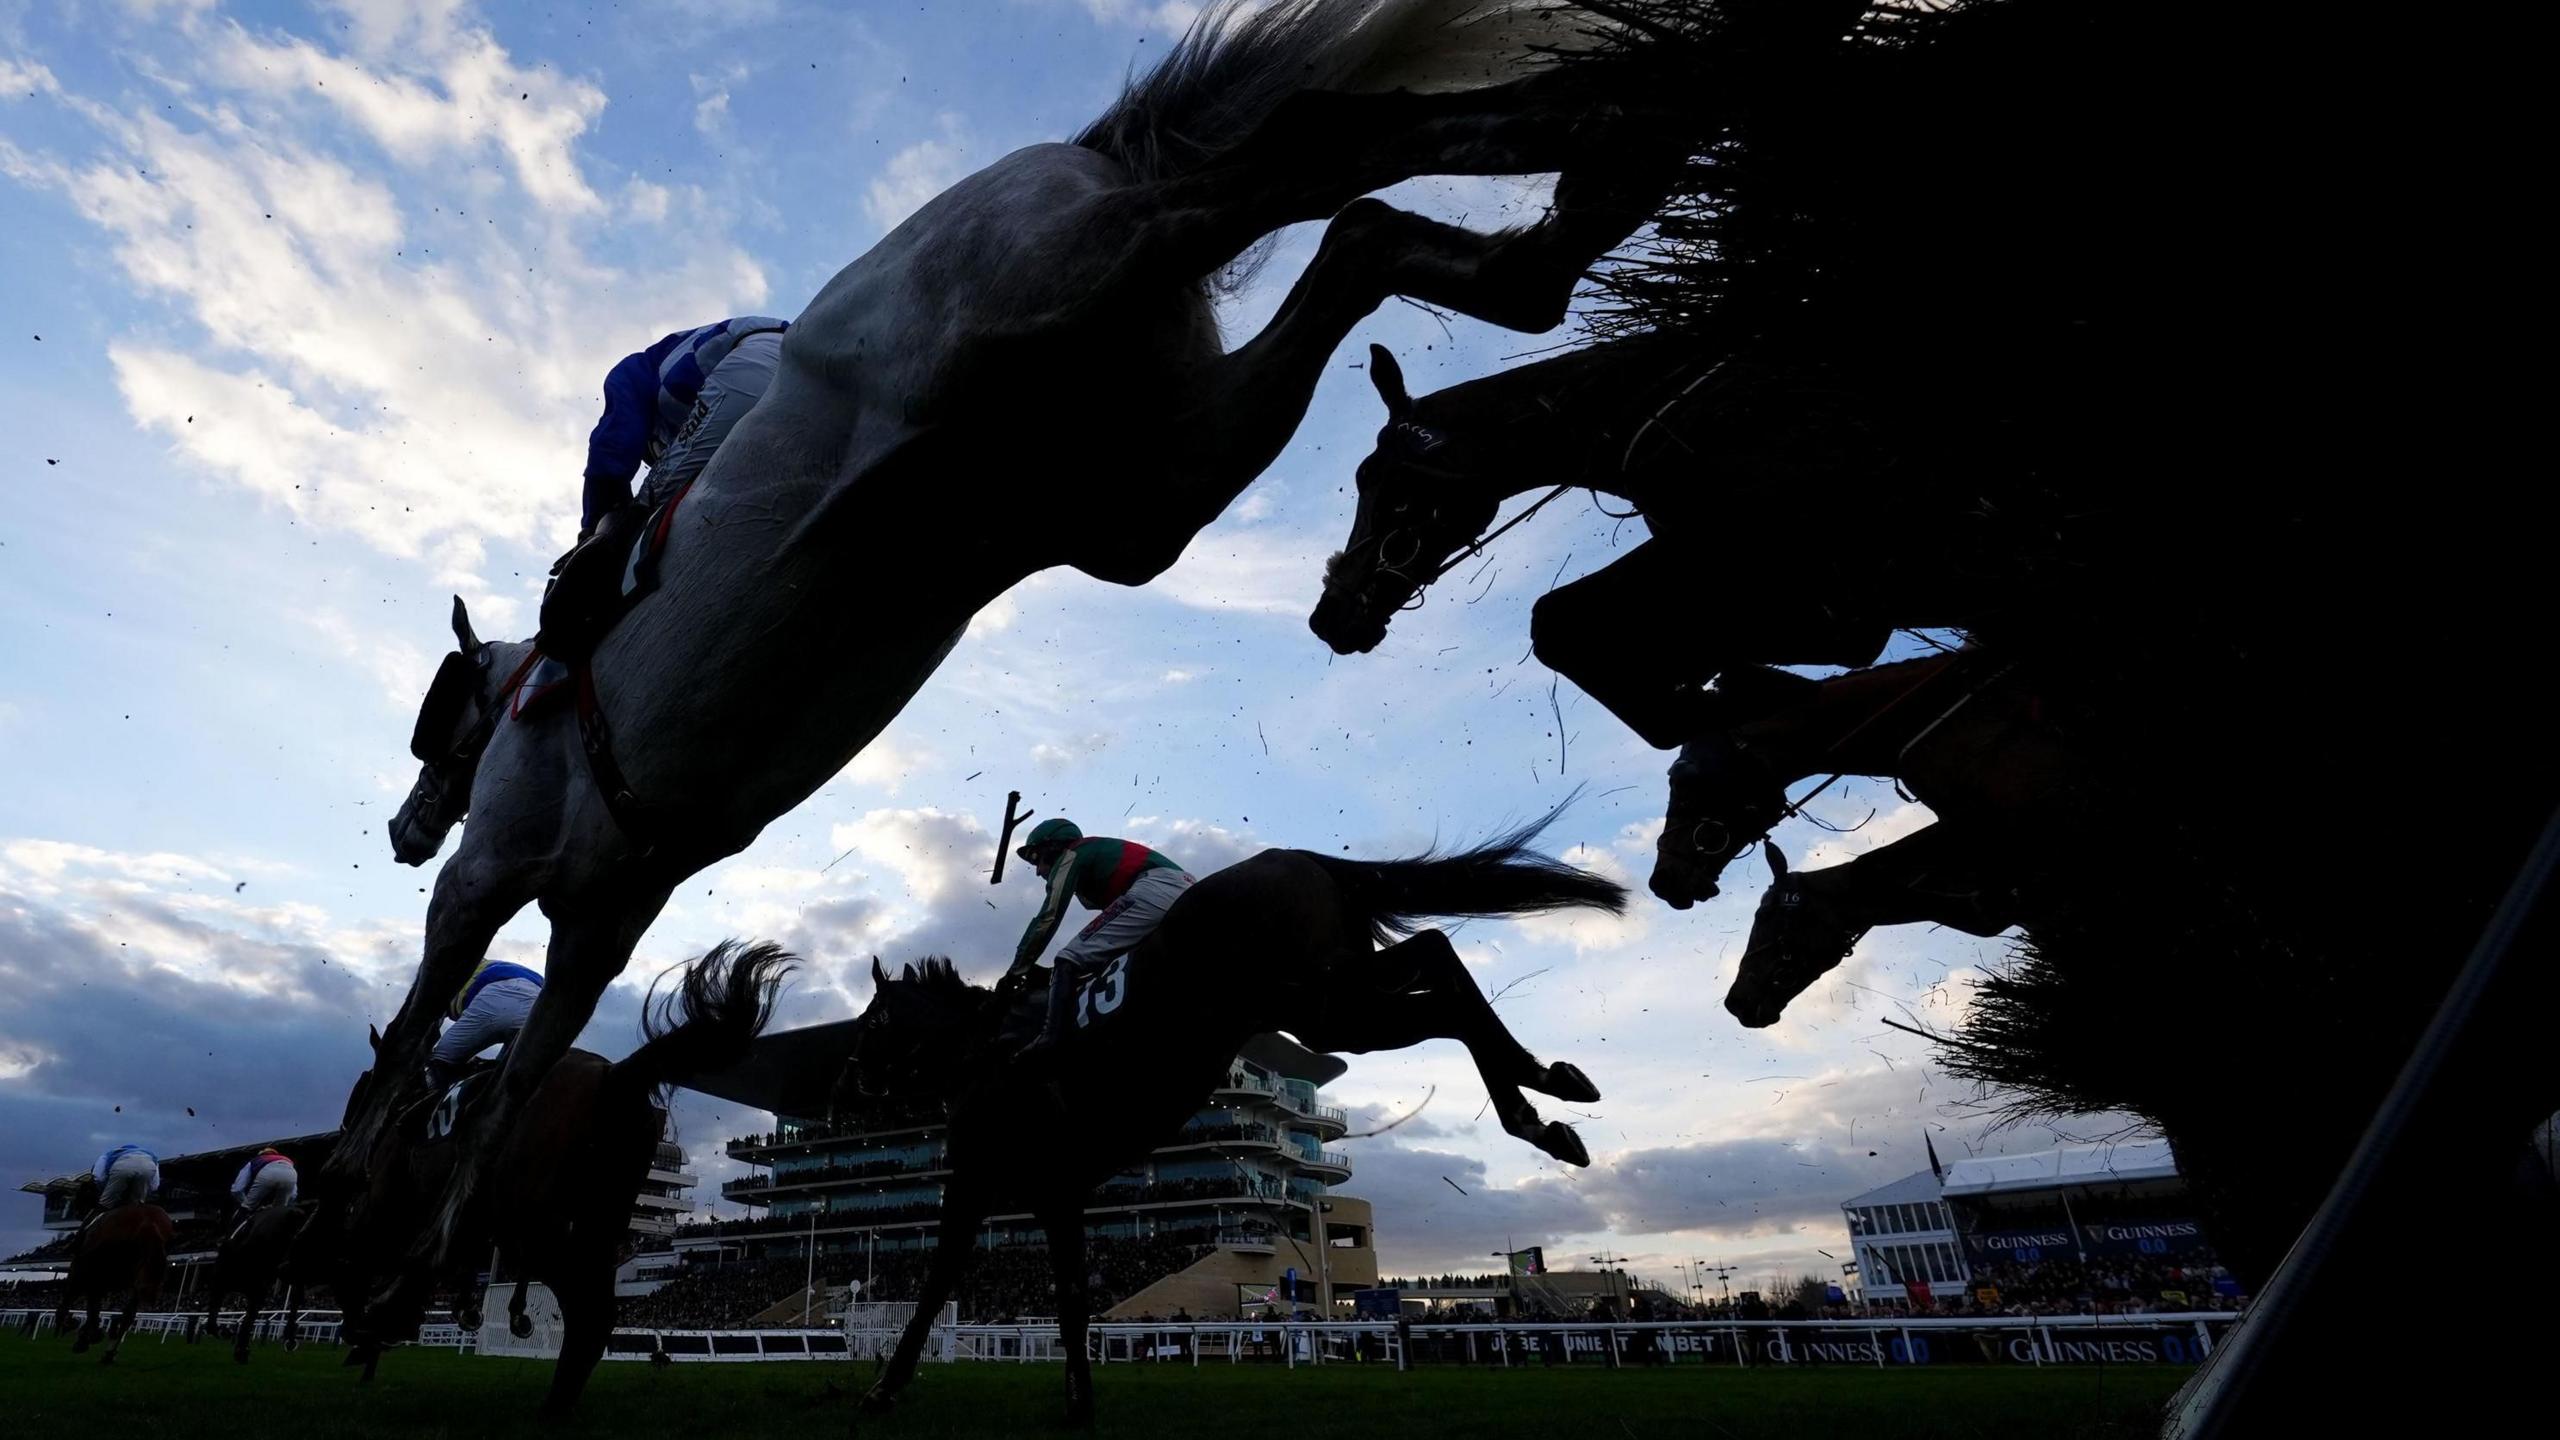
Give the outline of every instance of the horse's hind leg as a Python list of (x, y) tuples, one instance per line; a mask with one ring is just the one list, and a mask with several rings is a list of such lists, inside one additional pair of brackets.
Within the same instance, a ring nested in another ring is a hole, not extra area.
[[(545, 1418), (560, 1419), (569, 1415), (601, 1359), (613, 1324), (612, 1263), (609, 1253), (572, 1260), (552, 1275), (563, 1328), (562, 1341), (551, 1385), (540, 1411)], [(511, 1317), (521, 1318), (525, 1282), (520, 1280), (510, 1308)], [(531, 1329), (512, 1331), (520, 1336)]]
[[(1354, 1052), (1403, 1048), (1431, 1038), (1455, 1038), (1467, 1046), (1505, 1130), (1569, 1165), (1588, 1165), (1588, 1152), (1569, 1124), (1545, 1121), (1521, 1091), (1523, 1085), (1585, 1104), (1599, 1095), (1576, 1066), (1541, 1064), (1516, 1041), (1487, 1002), (1442, 932), (1429, 930), (1358, 961), (1388, 994), (1381, 996), (1339, 995), (1323, 1017), (1297, 1030), (1312, 1048)], [(1357, 975), (1363, 971), (1345, 966), (1343, 973)]]
[(100, 1314), (104, 1297), (102, 1290), (93, 1289), (87, 1294), (88, 1305), (85, 1319), (78, 1331), (73, 1348), (73, 1354), (82, 1354), (105, 1336), (100, 1324)]

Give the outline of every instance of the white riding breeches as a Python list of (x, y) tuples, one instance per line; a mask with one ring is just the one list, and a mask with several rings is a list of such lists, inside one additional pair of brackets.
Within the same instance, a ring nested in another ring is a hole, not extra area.
[(98, 1202), (101, 1209), (128, 1203), (137, 1203), (147, 1200), (158, 1181), (158, 1166), (147, 1156), (130, 1153), (119, 1157), (109, 1166)]
[(1120, 898), (1104, 908), (1087, 926), (1057, 952), (1054, 963), (1060, 975), (1086, 973), (1133, 948), (1157, 927), (1173, 904), (1194, 882), (1193, 875), (1166, 867), (1142, 871)]
[(521, 1030), (541, 988), (533, 981), (513, 978), (485, 986), (444, 1033), (432, 1051), (431, 1060), (441, 1067), (456, 1068), (488, 1047), (510, 1040)]
[(243, 1207), (254, 1211), (272, 1204), (291, 1205), (298, 1195), (298, 1173), (290, 1162), (274, 1162), (259, 1170), (242, 1196)]
[(707, 465), (726, 436), (754, 406), (770, 384), (778, 367), (783, 332), (763, 332), (740, 339), (705, 379), (695, 404), (685, 423), (652, 466), (636, 498), (652, 509), (666, 502)]

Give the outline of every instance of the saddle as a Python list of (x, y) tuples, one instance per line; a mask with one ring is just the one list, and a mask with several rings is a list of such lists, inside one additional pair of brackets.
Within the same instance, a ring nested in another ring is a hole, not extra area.
[(572, 668), (583, 665), (614, 626), (659, 584), (659, 566), (675, 513), (692, 487), (690, 482), (653, 511), (635, 501), (607, 512), (590, 537), (558, 561), (542, 602), (536, 647), (546, 658)]
[(419, 1096), (403, 1110), (397, 1124), (398, 1132), (411, 1143), (424, 1143), (449, 1139), (459, 1130), (464, 1119), (482, 1106), (504, 1059), (497, 1062), (475, 1062), (450, 1083)]

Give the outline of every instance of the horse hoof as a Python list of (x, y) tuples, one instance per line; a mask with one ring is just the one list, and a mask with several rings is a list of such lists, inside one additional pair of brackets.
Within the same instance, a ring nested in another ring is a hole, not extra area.
[(1568, 1102), (1588, 1104), (1598, 1102), (1602, 1095), (1579, 1067), (1565, 1062), (1557, 1062), (1547, 1066), (1546, 1083), (1539, 1087), (1544, 1093)]
[(518, 1339), (530, 1338), (535, 1327), (528, 1314), (518, 1314), (510, 1315), (508, 1327), (510, 1335)]
[(1543, 1151), (1559, 1161), (1578, 1167), (1587, 1167), (1590, 1163), (1589, 1152), (1573, 1128), (1562, 1122), (1548, 1122), (1541, 1131), (1535, 1143)]
[(282, 1343), (283, 1349), (288, 1353), (292, 1353), (298, 1350), (301, 1342), (299, 1337), (288, 1337)]

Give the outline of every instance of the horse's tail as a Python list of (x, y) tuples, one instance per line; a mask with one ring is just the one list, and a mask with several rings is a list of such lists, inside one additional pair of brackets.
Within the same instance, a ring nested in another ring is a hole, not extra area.
[(725, 941), (684, 967), (677, 985), (662, 997), (653, 982), (643, 1016), (644, 1044), (611, 1068), (607, 1083), (648, 1090), (741, 1062), (768, 1021), (781, 983), (798, 961), (774, 943)]
[(1562, 804), (1542, 817), (1466, 851), (1385, 861), (1353, 860), (1305, 852), (1343, 888), (1356, 916), (1380, 943), (1414, 933), (1427, 918), (1520, 915), (1583, 907), (1622, 914), (1628, 893), (1623, 886), (1528, 848), (1538, 835), (1562, 813)]
[(1074, 144), (1112, 156), (1143, 183), (1193, 171), (1245, 138), (1290, 96), (1301, 91), (1441, 91), (1478, 88), (1520, 77), (1540, 53), (1595, 43), (1596, 17), (1559, 0), (1215, 0), (1155, 67), (1127, 82), (1117, 101), (1075, 137)]

